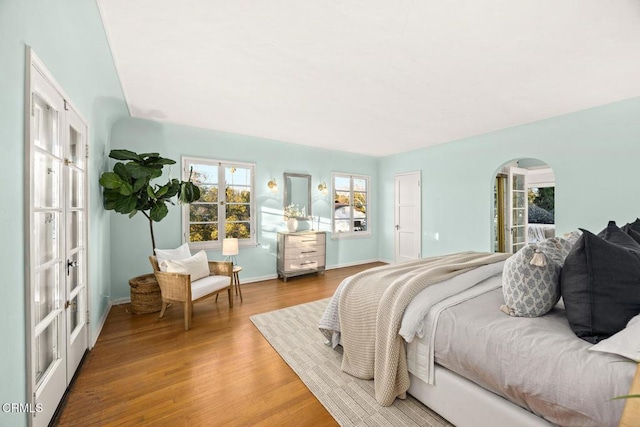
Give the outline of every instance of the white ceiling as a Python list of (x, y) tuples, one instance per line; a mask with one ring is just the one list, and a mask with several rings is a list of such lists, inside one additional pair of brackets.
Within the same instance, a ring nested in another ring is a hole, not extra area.
[(382, 156), (459, 139), (633, 97), (640, 96), (640, 1), (636, 0), (465, 0), (343, 0), (315, 1), (293, 0), (253, 1), (177, 0), (97, 0), (128, 105), (133, 116), (331, 149)]

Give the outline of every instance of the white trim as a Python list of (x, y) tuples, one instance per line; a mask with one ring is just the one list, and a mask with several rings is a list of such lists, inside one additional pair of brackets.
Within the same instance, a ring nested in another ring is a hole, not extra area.
[[(30, 172), (31, 165), (35, 150), (31, 143), (31, 125), (32, 91), (33, 87), (32, 80), (32, 65), (36, 59), (35, 54), (27, 44), (25, 59), (25, 81), (24, 104), (24, 195), (23, 205), (24, 213), (24, 268), (25, 289), (26, 333), (26, 369), (25, 376), (27, 396), (27, 401), (35, 403), (34, 397), (36, 388), (33, 372), (33, 356), (34, 352), (33, 345), (35, 335), (33, 326), (35, 322), (31, 303), (34, 299), (32, 258), (30, 250), (34, 242), (30, 230), (33, 230), (31, 199), (33, 193), (32, 188), (32, 180)], [(28, 425), (32, 426), (32, 420), (28, 420)]]
[(91, 338), (89, 344), (90, 345), (89, 350), (94, 348), (99, 337), (105, 324), (109, 314), (113, 305), (109, 300), (106, 311), (105, 309), (103, 316), (98, 320), (97, 325), (98, 326), (95, 333)]
[[(28, 52), (27, 56), (27, 60), (31, 60), (33, 65), (42, 75), (54, 88), (74, 111), (87, 126), (89, 122), (86, 117), (82, 114), (52, 75), (46, 68), (43, 62), (40, 60), (32, 49), (28, 44), (26, 47)], [(29, 100), (30, 92), (29, 95), (25, 101)], [(26, 101), (25, 104), (29, 104)]]
[(274, 280), (278, 278), (277, 274), (271, 274), (269, 275), (261, 276), (250, 278), (243, 278), (240, 283), (242, 285), (250, 283), (254, 283), (264, 281), (270, 280)]
[(328, 266), (325, 267), (325, 270), (330, 270), (348, 267), (356, 266), (370, 263), (379, 262), (381, 261), (374, 259), (369, 259), (371, 260), (366, 260), (358, 261), (347, 263), (335, 264)]

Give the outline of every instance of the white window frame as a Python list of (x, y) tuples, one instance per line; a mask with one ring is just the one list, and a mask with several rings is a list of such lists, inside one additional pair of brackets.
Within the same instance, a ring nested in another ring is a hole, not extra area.
[[(353, 229), (347, 232), (336, 232), (335, 215), (335, 207), (332, 207), (331, 212), (331, 221), (332, 239), (357, 238), (370, 237), (372, 234), (372, 225), (371, 212), (372, 202), (371, 177), (367, 175), (333, 172), (331, 179), (332, 197), (335, 197), (335, 181), (337, 177), (350, 179), (350, 188), (349, 190), (351, 203), (351, 207), (353, 207), (354, 193), (353, 183), (354, 179), (362, 179), (366, 180), (367, 208), (366, 219), (367, 227), (366, 231), (354, 231)], [(353, 214), (354, 209), (350, 209), (351, 215), (349, 219), (350, 228), (352, 227), (354, 220)]]
[[(218, 160), (208, 158), (192, 157), (182, 157), (182, 179), (186, 181), (189, 177), (190, 169), (191, 164), (201, 164), (214, 166), (218, 166), (218, 230), (225, 230), (226, 216), (225, 205), (221, 203), (224, 199), (226, 193), (225, 168), (230, 167), (244, 168), (251, 170), (251, 177), (250, 188), (251, 196), (250, 205), (250, 218), (251, 238), (246, 238), (238, 239), (239, 245), (245, 247), (255, 247), (257, 243), (256, 233), (257, 225), (256, 196), (255, 180), (256, 172), (256, 165), (252, 163)], [(187, 242), (190, 248), (195, 250), (206, 249), (221, 249), (223, 239), (219, 237), (217, 241), (197, 242), (189, 242), (190, 230), (190, 204), (185, 204), (182, 209), (183, 243)]]

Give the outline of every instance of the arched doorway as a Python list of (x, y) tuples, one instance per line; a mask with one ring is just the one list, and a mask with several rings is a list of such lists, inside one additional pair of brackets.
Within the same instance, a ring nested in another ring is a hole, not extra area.
[(508, 162), (499, 167), (494, 177), (493, 208), (492, 223), (493, 248), (495, 252), (515, 253), (527, 244), (541, 241), (547, 238), (555, 236), (555, 176), (551, 167), (541, 160), (528, 158), (524, 158)]

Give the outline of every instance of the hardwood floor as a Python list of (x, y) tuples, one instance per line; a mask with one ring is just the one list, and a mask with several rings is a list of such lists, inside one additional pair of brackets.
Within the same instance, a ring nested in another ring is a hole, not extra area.
[(57, 421), (58, 426), (137, 426), (141, 425), (200, 426), (334, 426), (338, 424), (262, 336), (248, 318), (252, 315), (329, 297), (344, 278), (357, 272), (381, 264), (381, 262), (327, 271), (324, 276), (311, 275), (292, 278), (287, 282), (272, 280), (242, 285), (244, 303), (236, 295), (233, 308), (229, 309), (226, 295), (221, 294), (216, 304), (214, 297), (195, 304), (191, 330), (184, 331), (182, 307), (171, 306), (162, 320), (157, 313), (135, 315), (128, 312), (128, 305), (113, 306), (96, 345), (88, 355), (68, 395)]

